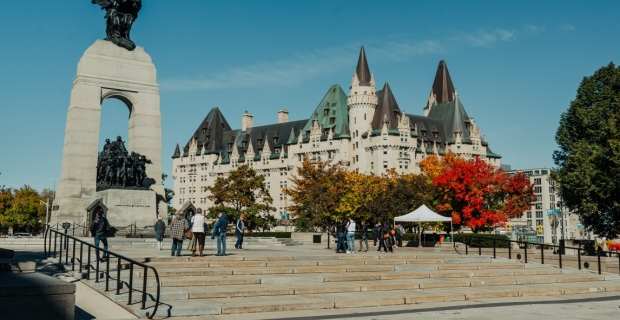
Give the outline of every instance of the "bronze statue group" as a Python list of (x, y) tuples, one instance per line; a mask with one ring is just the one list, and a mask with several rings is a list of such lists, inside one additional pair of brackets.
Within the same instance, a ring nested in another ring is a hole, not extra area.
[(144, 178), (147, 178), (146, 171), (146, 164), (152, 164), (152, 162), (144, 156), (134, 152), (128, 153), (120, 136), (115, 141), (111, 142), (107, 138), (103, 150), (99, 154), (97, 168), (97, 190), (114, 189), (146, 189), (143, 185)]

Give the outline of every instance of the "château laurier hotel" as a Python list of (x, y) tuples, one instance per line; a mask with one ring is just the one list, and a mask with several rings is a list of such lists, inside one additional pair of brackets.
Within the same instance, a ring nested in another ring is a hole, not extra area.
[(387, 82), (378, 91), (362, 45), (356, 69), (352, 77), (348, 97), (339, 85), (332, 85), (307, 120), (288, 121), (288, 110), (279, 110), (277, 116), (277, 123), (253, 127), (253, 116), (246, 111), (242, 116), (242, 129), (232, 129), (218, 108), (212, 108), (182, 150), (177, 143), (173, 156), (174, 207), (179, 208), (188, 202), (203, 208), (211, 206), (205, 187), (212, 185), (216, 179), (243, 164), (253, 167), (259, 174), (263, 174), (277, 210), (276, 218), (289, 218), (287, 211), (289, 200), (282, 190), (290, 184), (289, 177), (302, 162), (304, 156), (323, 160), (330, 159), (345, 166), (349, 170), (380, 175), (392, 168), (401, 173), (420, 173), (419, 163), (425, 156), (433, 154), (441, 156), (450, 151), (461, 157), (470, 158), (477, 156), (499, 167), (501, 156), (492, 152), (472, 117), (467, 114), (455, 89), (445, 62), (440, 61), (423, 115), (403, 114)]

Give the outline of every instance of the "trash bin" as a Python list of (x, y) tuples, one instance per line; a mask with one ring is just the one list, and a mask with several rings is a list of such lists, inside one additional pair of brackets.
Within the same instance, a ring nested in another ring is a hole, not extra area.
[(320, 233), (319, 235), (313, 235), (313, 243), (319, 243), (319, 245), (322, 241)]
[(560, 239), (559, 242), (559, 254), (565, 255), (565, 241), (564, 239)]
[(443, 235), (442, 234), (439, 238), (439, 242), (441, 243), (445, 242), (443, 241), (445, 240)]
[(450, 237), (446, 237), (445, 240), (445, 242), (449, 242), (447, 243), (451, 242), (451, 238)]

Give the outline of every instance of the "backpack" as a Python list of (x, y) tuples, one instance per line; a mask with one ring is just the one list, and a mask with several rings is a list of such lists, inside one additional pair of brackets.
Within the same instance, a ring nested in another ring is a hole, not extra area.
[(395, 235), (396, 233), (397, 232), (393, 229), (391, 229), (390, 233), (392, 234), (390, 235)]

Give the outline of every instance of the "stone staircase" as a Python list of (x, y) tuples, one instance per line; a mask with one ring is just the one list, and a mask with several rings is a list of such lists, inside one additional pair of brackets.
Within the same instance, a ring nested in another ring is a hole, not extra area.
[[(448, 251), (402, 249), (394, 254), (378, 253), (335, 254), (331, 251), (305, 246), (308, 250), (274, 249), (241, 251), (229, 256), (183, 257), (154, 256), (143, 259), (158, 270), (161, 283), (160, 305), (156, 317), (229, 314), (399, 305), (429, 302), (456, 301), (484, 298), (559, 295), (620, 291), (620, 277), (615, 275), (598, 275), (585, 270), (559, 269), (553, 266), (521, 262), (502, 258), (494, 259), (485, 256), (463, 255)], [(144, 311), (139, 303), (127, 304), (127, 287), (122, 285), (119, 296), (115, 291), (104, 292), (105, 282), (84, 281), (141, 318), (153, 310), (153, 302), (149, 301)], [(148, 277), (147, 292), (152, 301), (156, 285), (154, 278)], [(134, 283), (141, 285), (140, 270), (136, 269)], [(110, 290), (116, 290), (116, 280), (110, 280)], [(134, 291), (132, 299), (140, 299), (141, 294)], [(121, 278), (125, 282), (127, 270), (122, 271)], [(116, 266), (116, 261), (111, 261), (110, 266)], [(128, 264), (121, 264), (123, 270)]]

